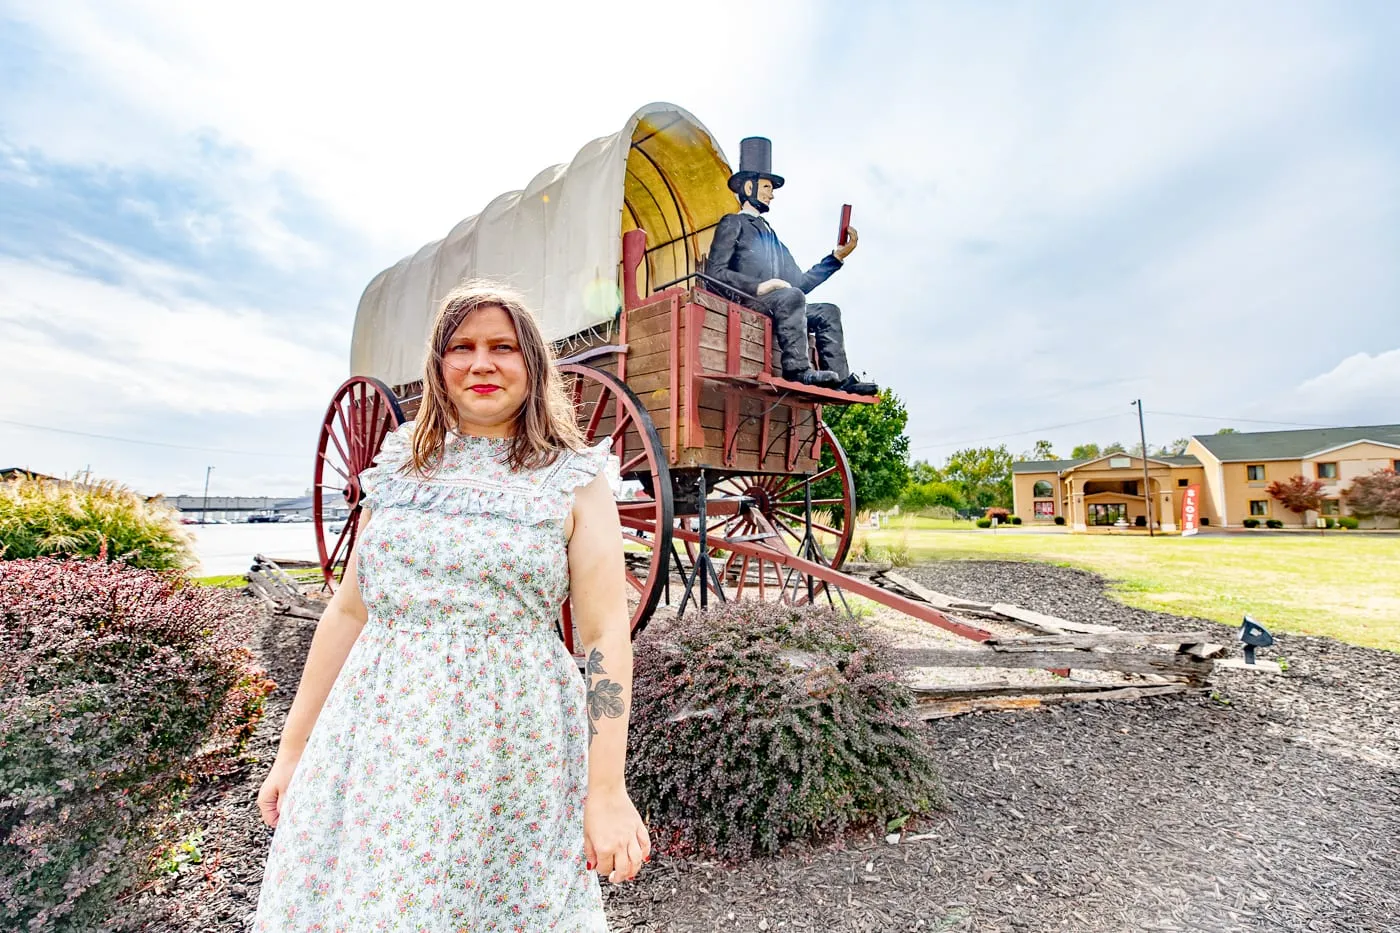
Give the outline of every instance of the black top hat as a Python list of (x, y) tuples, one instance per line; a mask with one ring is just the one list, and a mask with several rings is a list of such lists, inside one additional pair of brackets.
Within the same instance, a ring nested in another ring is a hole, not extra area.
[(743, 182), (757, 178), (768, 178), (772, 183), (774, 188), (780, 188), (784, 183), (783, 177), (772, 173), (771, 140), (763, 137), (749, 137), (740, 141), (740, 168), (728, 179), (728, 186), (735, 194), (741, 194)]

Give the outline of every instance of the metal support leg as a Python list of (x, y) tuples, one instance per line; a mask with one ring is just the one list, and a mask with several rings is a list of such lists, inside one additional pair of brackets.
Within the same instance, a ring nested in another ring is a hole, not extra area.
[(707, 493), (704, 473), (702, 469), (697, 477), (696, 484), (698, 496), (698, 554), (690, 575), (686, 582), (685, 590), (677, 611), (677, 618), (682, 616), (694, 590), (697, 580), (700, 585), (699, 598), (699, 606), (702, 612), (708, 608), (708, 593), (711, 582), (722, 603), (727, 601), (708, 551), (707, 534), (707, 518), (706, 507)]
[[(829, 564), (816, 539), (812, 524), (811, 482), (807, 481), (803, 483), (804, 495), (804, 535), (795, 552), (795, 556), (821, 564)], [(822, 589), (829, 603), (834, 609), (835, 603), (831, 595), (834, 590), (848, 616), (854, 617), (841, 589), (828, 583), (822, 583)], [(814, 604), (817, 584), (811, 574), (805, 574), (809, 606)], [(793, 575), (796, 571), (789, 569), (789, 578), (792, 582), (792, 596), (795, 603), (798, 591), (799, 578), (794, 579)], [(847, 516), (846, 521), (854, 521), (854, 516)]]

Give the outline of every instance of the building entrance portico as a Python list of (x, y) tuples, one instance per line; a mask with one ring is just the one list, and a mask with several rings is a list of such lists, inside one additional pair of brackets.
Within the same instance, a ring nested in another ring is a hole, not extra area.
[[(1080, 531), (1116, 526), (1122, 521), (1131, 526), (1146, 525), (1149, 519), (1156, 529), (1166, 532), (1176, 531), (1176, 488), (1173, 482), (1173, 465), (1147, 458), (1148, 485), (1144, 496), (1143, 458), (1124, 455), (1109, 455), (1063, 471), (1061, 477), (1065, 493), (1064, 510), (1071, 530)], [(1148, 518), (1149, 502), (1151, 514)]]

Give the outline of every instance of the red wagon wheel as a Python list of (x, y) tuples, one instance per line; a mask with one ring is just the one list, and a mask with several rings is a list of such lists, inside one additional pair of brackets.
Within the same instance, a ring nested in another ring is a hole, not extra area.
[[(327, 588), (333, 591), (343, 576), (344, 566), (358, 534), (363, 496), (359, 479), (360, 472), (371, 465), (385, 437), (406, 420), (394, 393), (382, 382), (374, 378), (355, 376), (343, 383), (335, 393), (325, 415), (319, 437), (314, 475), (313, 510), (320, 561)], [(325, 501), (328, 496), (335, 505), (337, 496), (349, 512), (339, 533), (330, 533), (326, 526)]]
[[(854, 535), (855, 511), (854, 480), (845, 452), (829, 427), (823, 423), (818, 438), (817, 459), (833, 461), (810, 476), (771, 474), (728, 474), (714, 482), (711, 499), (743, 497), (752, 503), (733, 514), (715, 516), (707, 521), (707, 537), (727, 599), (736, 599), (748, 594), (766, 598), (772, 595), (800, 604), (825, 592), (826, 584), (788, 570), (769, 560), (725, 552), (723, 539), (732, 538), (786, 553), (796, 553), (838, 569), (843, 565)], [(811, 545), (803, 546), (807, 533), (807, 489), (812, 488)], [(697, 545), (687, 537), (686, 547), (693, 564)], [(834, 480), (840, 491), (832, 490), (828, 479)]]
[[(641, 631), (659, 603), (667, 580), (672, 538), (673, 504), (670, 476), (663, 445), (648, 412), (636, 395), (614, 375), (587, 365), (564, 363), (559, 367), (574, 402), (580, 425), (590, 445), (608, 437), (612, 440), (612, 451), (619, 461), (623, 488), (617, 501), (622, 527), (631, 630), (634, 637)], [(560, 628), (568, 649), (577, 654), (581, 647), (577, 644), (566, 602)]]

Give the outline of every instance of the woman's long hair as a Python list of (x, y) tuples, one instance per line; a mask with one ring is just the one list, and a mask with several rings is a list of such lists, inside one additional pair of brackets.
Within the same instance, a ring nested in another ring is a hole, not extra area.
[(516, 416), (509, 451), (509, 464), (512, 470), (536, 469), (551, 464), (562, 450), (581, 450), (585, 442), (555, 363), (552, 348), (546, 343), (534, 316), (518, 293), (496, 282), (476, 279), (456, 287), (443, 300), (432, 328), (424, 366), (423, 392), (412, 442), (411, 469), (424, 476), (440, 465), (448, 431), (457, 429), (458, 419), (443, 376), (443, 358), (452, 335), (468, 316), (481, 308), (498, 307), (508, 315), (514, 327), (525, 362), (528, 388), (525, 399)]

